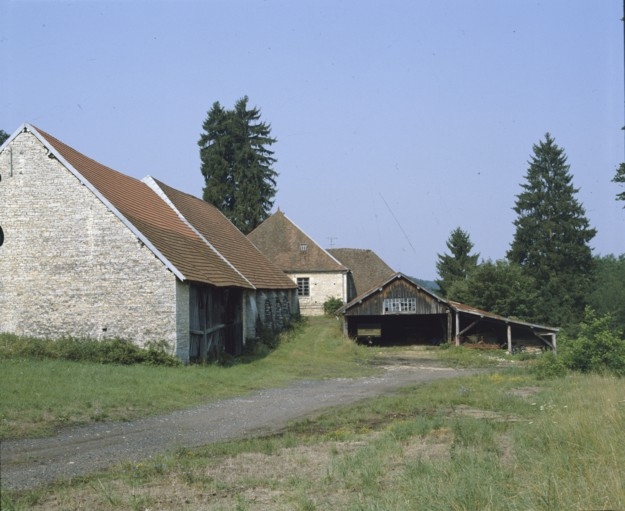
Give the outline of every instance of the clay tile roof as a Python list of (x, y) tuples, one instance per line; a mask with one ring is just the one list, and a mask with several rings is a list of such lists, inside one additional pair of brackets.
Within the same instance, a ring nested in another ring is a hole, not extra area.
[(176, 209), (191, 225), (203, 237), (243, 275), (258, 289), (286, 289), (295, 288), (296, 284), (262, 254), (245, 235), (234, 226), (216, 207), (198, 198), (172, 188), (154, 179), (158, 186)]
[(150, 248), (154, 247), (165, 259), (164, 263), (172, 265), (185, 279), (214, 285), (219, 287), (232, 286), (250, 288), (254, 287), (246, 279), (189, 227), (167, 203), (163, 200), (147, 185), (141, 181), (113, 170), (80, 153), (42, 130), (35, 128), (37, 132), (65, 162), (71, 166), (70, 171), (80, 174), (76, 176), (88, 184), (94, 192), (110, 203), (119, 213), (121, 221), (132, 225)]
[(307, 235), (289, 219), (279, 210), (268, 218), (247, 236), (257, 248), (271, 261), (282, 270), (288, 273), (315, 272), (345, 272), (349, 270)]
[(333, 248), (327, 251), (345, 266), (351, 270), (357, 296), (384, 282), (390, 278), (395, 273), (376, 253), (369, 249)]

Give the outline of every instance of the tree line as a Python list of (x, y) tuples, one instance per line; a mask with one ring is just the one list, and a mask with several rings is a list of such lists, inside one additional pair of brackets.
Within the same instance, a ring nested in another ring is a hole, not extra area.
[[(625, 255), (594, 256), (590, 244), (597, 231), (591, 227), (582, 205), (577, 198), (578, 188), (574, 187), (565, 151), (556, 144), (554, 139), (548, 132), (544, 139), (534, 146), (528, 169), (513, 208), (516, 214), (514, 237), (504, 259), (478, 262), (479, 253), (474, 253), (469, 233), (459, 227), (452, 231), (447, 241), (449, 253), (439, 254), (436, 266), (438, 274), (437, 284), (443, 296), (498, 314), (530, 322), (561, 327), (572, 331), (583, 322), (589, 307), (597, 314), (608, 316), (617, 330), (625, 332)], [(621, 164), (613, 181), (625, 184), (625, 164)], [(625, 200), (625, 192), (617, 195), (617, 200)]]
[[(459, 227), (452, 231), (447, 242), (448, 254), (438, 254), (437, 267), (439, 292), (445, 297), (501, 315), (531, 322), (564, 327), (580, 324), (589, 305), (599, 314), (608, 314), (621, 330), (625, 329), (625, 255), (593, 256), (590, 244), (596, 233), (587, 219), (584, 208), (577, 198), (578, 188), (574, 187), (565, 151), (555, 143), (555, 139), (549, 133), (534, 146), (528, 169), (513, 208), (516, 214), (514, 237), (504, 259), (479, 261), (479, 253), (474, 253), (470, 235)], [(233, 109), (226, 109), (218, 102), (214, 102), (205, 119), (198, 142), (201, 162), (201, 171), (204, 178), (203, 199), (215, 205), (246, 235), (269, 216), (277, 189), (277, 173), (272, 166), (277, 162), (271, 147), (277, 140), (271, 136), (271, 125), (261, 120), (260, 108), (248, 106), (248, 97), (244, 96), (236, 102)], [(625, 162), (618, 167), (613, 180), (616, 184), (625, 185)], [(0, 129), (0, 145), (10, 136)], [(625, 191), (615, 197), (625, 202)]]

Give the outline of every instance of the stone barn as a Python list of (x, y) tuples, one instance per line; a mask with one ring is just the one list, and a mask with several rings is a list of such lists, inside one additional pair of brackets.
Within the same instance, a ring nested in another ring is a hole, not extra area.
[(261, 328), (282, 329), (298, 312), (297, 285), (272, 263), (214, 207), (197, 198), (174, 189), (148, 176), (141, 181), (102, 165), (36, 127), (25, 123), (0, 148), (0, 331), (29, 336), (55, 338), (70, 336), (96, 339), (123, 338), (142, 345), (150, 341), (166, 341), (174, 354), (184, 361), (204, 359), (225, 352), (239, 355), (247, 339), (256, 337)]

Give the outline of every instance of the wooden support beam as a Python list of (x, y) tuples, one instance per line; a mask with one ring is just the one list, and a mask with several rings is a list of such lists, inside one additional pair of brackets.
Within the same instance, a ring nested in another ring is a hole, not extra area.
[(218, 324), (214, 326), (203, 330), (190, 330), (190, 333), (198, 335), (207, 335), (219, 330), (225, 327), (227, 325), (223, 324)]
[(472, 323), (463, 329), (462, 331), (458, 332), (458, 336), (462, 335), (464, 333), (481, 321), (483, 318), (484, 317), (480, 317), (477, 319)]
[(510, 324), (508, 324), (507, 327), (507, 348), (508, 354), (512, 354), (512, 328)]
[[(533, 333), (549, 346), (551, 347), (555, 355), (557, 353), (556, 333), (545, 333), (543, 334), (536, 332)], [(547, 336), (551, 337), (551, 340), (546, 339), (546, 335)]]

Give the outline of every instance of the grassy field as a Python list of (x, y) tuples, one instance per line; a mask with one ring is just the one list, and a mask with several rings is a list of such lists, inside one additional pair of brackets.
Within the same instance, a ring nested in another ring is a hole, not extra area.
[[(524, 363), (506, 363), (481, 375), (436, 382), (331, 411), (319, 417), (293, 424), (280, 435), (212, 445), (196, 450), (181, 449), (138, 464), (122, 463), (107, 472), (29, 492), (2, 494), (2, 510), (80, 510), (337, 510), (594, 510), (625, 509), (625, 380), (603, 376), (574, 374), (555, 380), (539, 380)], [(376, 356), (376, 351), (362, 352), (331, 334), (332, 323), (311, 322), (299, 339), (284, 344), (273, 354), (246, 367), (256, 376), (271, 371), (271, 365), (296, 365), (318, 350), (331, 349), (337, 361), (332, 376), (340, 373), (359, 374), (367, 357)], [(306, 360), (301, 369), (292, 368), (279, 378), (266, 377), (276, 385), (300, 374), (311, 378), (319, 366)], [(433, 353), (463, 364), (469, 359), (461, 352), (446, 350)], [(302, 343), (310, 335), (327, 336), (326, 348)], [(187, 368), (220, 372), (223, 368)]]
[(263, 357), (249, 357), (246, 362), (227, 367), (218, 365), (175, 367), (129, 366), (78, 362), (46, 359), (0, 358), (0, 438), (18, 438), (50, 434), (59, 426), (109, 420), (124, 420), (184, 408), (222, 398), (238, 395), (257, 389), (284, 385), (296, 379), (362, 375), (372, 373), (372, 368), (366, 364), (370, 352), (341, 337), (337, 321), (329, 318), (317, 318), (301, 325), (283, 337), (280, 348)]

